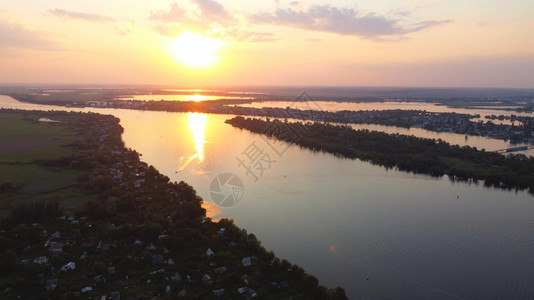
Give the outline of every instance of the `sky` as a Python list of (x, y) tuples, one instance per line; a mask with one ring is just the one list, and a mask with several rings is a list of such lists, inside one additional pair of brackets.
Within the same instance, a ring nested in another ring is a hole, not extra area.
[(534, 0), (395, 0), (325, 1), (315, 0), (295, 1), (273, 0), (157, 0), (151, 1), (129, 0), (3, 0), (0, 4), (0, 84), (154, 84), (196, 88), (205, 87), (260, 85), (267, 86), (406, 86), (415, 87), (515, 87), (534, 88)]

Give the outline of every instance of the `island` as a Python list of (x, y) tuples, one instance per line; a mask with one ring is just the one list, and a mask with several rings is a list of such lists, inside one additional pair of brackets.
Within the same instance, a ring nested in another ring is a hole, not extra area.
[(329, 124), (317, 122), (292, 122), (277, 120), (237, 117), (225, 121), (230, 125), (276, 139), (295, 144), (313, 151), (321, 151), (348, 158), (358, 159), (389, 168), (393, 168), (404, 171), (440, 177), (447, 175), (453, 180), (466, 181), (472, 183), (483, 181), (484, 185), (507, 189), (526, 190), (534, 194), (534, 157), (530, 157), (520, 154), (511, 154), (507, 156), (498, 153), (479, 150), (475, 147), (451, 145), (439, 139), (429, 139), (406, 135), (385, 133), (366, 130), (355, 130), (348, 126)]

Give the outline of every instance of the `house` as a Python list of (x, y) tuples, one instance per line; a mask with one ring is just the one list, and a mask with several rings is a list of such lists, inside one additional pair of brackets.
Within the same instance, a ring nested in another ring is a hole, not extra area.
[(104, 242), (100, 241), (97, 246), (96, 249), (96, 250), (103, 251), (109, 251), (111, 247), (111, 244), (107, 243), (102, 243)]
[(208, 248), (205, 254), (209, 257), (214, 255), (214, 252), (209, 248)]
[(224, 295), (224, 289), (220, 289), (218, 290), (212, 290), (212, 291), (216, 296), (221, 297)]
[(247, 287), (240, 287), (242, 288), (238, 288), (237, 290), (240, 294), (244, 296), (248, 299), (255, 298), (257, 297), (257, 293), (252, 289)]
[(218, 275), (225, 273), (227, 271), (227, 267), (225, 266), (224, 266), (214, 269), (214, 273)]
[(207, 285), (210, 286), (213, 284), (213, 280), (210, 275), (206, 274), (205, 273), (202, 277), (202, 282)]
[(45, 288), (48, 291), (52, 291), (56, 289), (58, 285), (58, 279), (54, 279), (50, 280), (47, 280)]
[(110, 300), (120, 300), (120, 292), (118, 291), (114, 291), (116, 292), (112, 292), (110, 295)]
[(152, 257), (152, 263), (155, 264), (160, 264), (164, 262), (164, 259), (162, 255), (158, 254)]
[(61, 271), (66, 272), (70, 270), (75, 270), (76, 267), (75, 262), (70, 262), (68, 263), (61, 268)]
[(63, 249), (62, 249), (64, 244), (63, 243), (51, 242), (50, 245), (49, 252), (52, 254), (61, 254), (63, 253)]
[(156, 246), (155, 245), (151, 243), (152, 244), (149, 244), (146, 248), (146, 249), (151, 251), (156, 250)]
[(242, 262), (243, 266), (248, 267), (249, 265), (250, 267), (252, 263), (251, 258), (252, 257), (246, 257), (242, 259)]
[(255, 298), (257, 297), (257, 293), (251, 288), (247, 288), (245, 294), (248, 298)]
[(180, 281), (182, 280), (181, 275), (177, 272), (172, 276), (171, 277), (171, 281), (175, 282)]
[(48, 262), (48, 258), (46, 256), (43, 256), (36, 258), (32, 261), (36, 264), (38, 264), (42, 265), (47, 263)]

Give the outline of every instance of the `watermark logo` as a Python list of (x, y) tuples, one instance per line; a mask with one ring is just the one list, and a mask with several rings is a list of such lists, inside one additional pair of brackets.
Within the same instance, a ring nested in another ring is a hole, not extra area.
[(242, 199), (244, 192), (244, 187), (243, 183), (240, 178), (236, 175), (231, 173), (222, 173), (215, 177), (212, 181), (210, 185), (210, 196), (213, 202), (217, 205), (223, 207), (230, 207), (238, 203)]
[(291, 147), (291, 144), (297, 142), (306, 132), (305, 127), (300, 123), (291, 123), (283, 122), (276, 120), (270, 124), (265, 129), (262, 133), (261, 139), (265, 141), (268, 146), (280, 157), (282, 157), (285, 151)]
[[(325, 112), (319, 104), (305, 91), (304, 91), (290, 104), (288, 112), (288, 117), (293, 118), (299, 118), (311, 120), (321, 121), (324, 117)], [(298, 117), (292, 109), (296, 109), (301, 111)]]
[[(307, 92), (303, 92), (292, 102), (290, 106), (273, 116), (274, 120), (262, 131), (261, 138), (265, 143), (258, 143), (254, 141), (241, 152), (240, 155), (235, 157), (238, 168), (244, 168), (246, 176), (250, 178), (256, 183), (284, 154), (292, 145), (308, 134), (308, 129), (300, 122), (289, 122), (288, 119), (316, 122), (324, 121), (324, 112), (318, 104), (309, 96)], [(244, 193), (244, 187), (243, 183), (239, 177), (232, 173), (222, 173), (213, 179), (210, 185), (210, 195), (213, 202), (220, 207), (230, 207), (240, 202)]]
[[(292, 144), (297, 142), (302, 138), (306, 136), (308, 129), (300, 122), (288, 122), (287, 119), (293, 119), (311, 121), (324, 121), (324, 112), (318, 104), (304, 91), (292, 102), (290, 106), (283, 110), (278, 118), (284, 119), (284, 121), (276, 119), (272, 122), (262, 131), (261, 138), (274, 152), (281, 159), (286, 150), (290, 148)], [(257, 182), (264, 172), (270, 169), (272, 164), (276, 162), (265, 148), (258, 146), (254, 140), (241, 154), (241, 156), (235, 158), (238, 162), (238, 167), (244, 167), (247, 176), (252, 176), (253, 182)]]
[(270, 169), (272, 164), (276, 162), (276, 160), (272, 160), (269, 153), (256, 145), (255, 140), (241, 153), (241, 157), (235, 157), (238, 162), (238, 167), (244, 167), (246, 171), (246, 175), (252, 175), (256, 183), (260, 177), (258, 176), (263, 176), (264, 172), (265, 171)]

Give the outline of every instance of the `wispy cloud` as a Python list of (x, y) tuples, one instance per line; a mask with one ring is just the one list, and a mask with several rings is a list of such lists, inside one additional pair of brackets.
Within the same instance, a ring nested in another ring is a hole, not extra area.
[(273, 33), (258, 32), (248, 31), (235, 31), (228, 34), (231, 36), (236, 40), (241, 42), (245, 41), (252, 42), (269, 42), (278, 40)]
[(200, 10), (203, 17), (207, 17), (214, 21), (218, 21), (222, 20), (233, 19), (223, 5), (213, 0), (191, 0)]
[(151, 20), (166, 22), (181, 22), (185, 20), (186, 16), (186, 10), (178, 5), (177, 3), (171, 3), (169, 11), (157, 10), (159, 11), (151, 12), (149, 18)]
[(239, 41), (260, 42), (275, 41), (275, 36), (271, 33), (243, 30), (244, 26), (240, 23), (241, 21), (234, 17), (223, 5), (216, 1), (212, 0), (190, 0), (187, 5), (175, 3), (170, 4), (169, 10), (160, 10), (151, 12), (148, 19), (159, 23), (155, 27), (156, 31), (165, 36), (172, 37), (178, 36), (185, 29), (197, 31), (203, 31), (206, 35), (227, 40), (230, 39)]
[(19, 24), (6, 21), (0, 19), (0, 48), (17, 48), (22, 49), (45, 50), (62, 50), (63, 47), (48, 37), (48, 35), (42, 32), (28, 29)]
[(115, 25), (114, 27), (117, 34), (122, 36), (126, 36), (132, 33), (135, 25), (135, 22), (133, 21), (127, 21), (125, 22), (121, 22)]
[(151, 13), (149, 17), (150, 20), (165, 22), (170, 22), (181, 23), (193, 21), (193, 20), (197, 22), (201, 21), (206, 23), (210, 23), (228, 21), (233, 19), (230, 14), (223, 5), (213, 0), (191, 0), (190, 2), (198, 11), (198, 13), (194, 12), (189, 12), (177, 3), (170, 4), (170, 8), (168, 11), (164, 10), (159, 10)]
[(69, 11), (61, 9), (57, 9), (48, 10), (47, 13), (54, 16), (72, 19), (73, 19), (96, 22), (114, 22), (114, 19), (110, 17), (102, 15), (81, 12)]
[(345, 35), (352, 35), (369, 39), (381, 39), (382, 37), (401, 36), (405, 34), (422, 30), (452, 21), (448, 20), (440, 21), (433, 20), (409, 24), (406, 24), (398, 19), (390, 18), (371, 12), (363, 12), (350, 8), (339, 8), (328, 5), (312, 5), (304, 8), (297, 7), (293, 8), (278, 8), (272, 13), (261, 13), (253, 15), (250, 19), (254, 22), (262, 24), (271, 24), (291, 27), (309, 30), (329, 32)]

